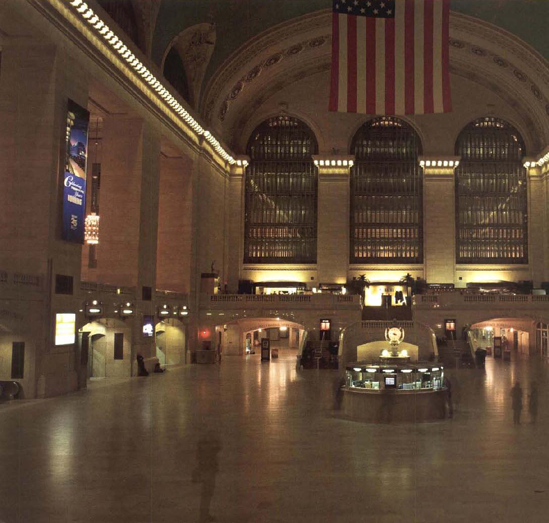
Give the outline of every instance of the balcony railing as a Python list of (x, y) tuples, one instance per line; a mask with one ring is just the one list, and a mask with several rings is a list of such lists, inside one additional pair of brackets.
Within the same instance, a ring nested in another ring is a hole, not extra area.
[(427, 295), (416, 295), (413, 299), (413, 306), (419, 309), (442, 308), (456, 308), (474, 306), (475, 303), (479, 306), (495, 306), (500, 308), (517, 307), (521, 308), (538, 307), (543, 304), (549, 304), (549, 295), (523, 295), (501, 294), (461, 294), (455, 292), (435, 295), (431, 294)]
[(341, 308), (350, 309), (360, 308), (361, 304), (361, 298), (357, 295), (344, 295), (320, 294), (309, 295), (297, 294), (281, 295), (283, 294), (259, 295), (235, 294), (207, 295), (203, 294), (201, 298), (201, 308), (208, 308), (219, 309), (228, 308), (283, 308), (285, 309), (307, 307), (308, 308)]

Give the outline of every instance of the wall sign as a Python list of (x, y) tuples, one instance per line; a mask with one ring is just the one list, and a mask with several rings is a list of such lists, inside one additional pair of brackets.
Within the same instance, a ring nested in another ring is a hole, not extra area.
[(63, 179), (63, 221), (62, 238), (67, 241), (75, 243), (84, 243), (84, 233), (86, 202), (86, 174), (88, 150), (88, 137), (89, 115), (88, 111), (69, 99), (67, 113), (66, 155)]
[(76, 321), (76, 315), (72, 313), (60, 313), (56, 314), (55, 333), (55, 346), (74, 344), (76, 337), (76, 331), (75, 327)]

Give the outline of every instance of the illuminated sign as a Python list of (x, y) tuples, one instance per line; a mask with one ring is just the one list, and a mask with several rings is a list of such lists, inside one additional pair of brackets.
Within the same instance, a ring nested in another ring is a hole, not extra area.
[(445, 330), (448, 331), (455, 331), (456, 329), (456, 320), (454, 319), (449, 319), (445, 320)]
[(144, 337), (153, 337), (154, 335), (154, 317), (151, 315), (143, 315), (143, 320), (142, 333)]
[(86, 173), (88, 149), (88, 138), (89, 112), (71, 100), (68, 100), (65, 166), (63, 180), (63, 221), (62, 238), (67, 241), (75, 243), (84, 243), (86, 196)]
[(320, 322), (320, 330), (323, 331), (329, 331), (331, 328), (331, 320), (329, 319), (321, 319)]
[(76, 315), (71, 313), (62, 313), (60, 314), (56, 314), (55, 335), (55, 345), (67, 345), (75, 343), (76, 331)]

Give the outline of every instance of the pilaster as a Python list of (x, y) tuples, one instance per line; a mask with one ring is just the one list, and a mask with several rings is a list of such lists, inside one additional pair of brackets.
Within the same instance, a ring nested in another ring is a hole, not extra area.
[(244, 239), (244, 182), (245, 172), (250, 160), (248, 156), (238, 156), (236, 159), (236, 164), (232, 165), (229, 175), (229, 183), (226, 221), (228, 226), (228, 233), (226, 237), (227, 267), (227, 286), (229, 292), (234, 293), (238, 292), (238, 284), (240, 277), (243, 261)]
[(424, 265), (426, 281), (432, 283), (455, 283), (455, 266), (456, 262), (455, 245), (455, 185), (454, 170), (459, 164), (459, 158), (450, 156), (446, 157), (422, 156), (419, 160), (424, 173), (423, 194)]
[(354, 156), (326, 155), (313, 156), (314, 162), (318, 170), (317, 242), (317, 259), (318, 279), (319, 283), (346, 283), (349, 264), (349, 241), (350, 187), (349, 182), (350, 170), (354, 162)]

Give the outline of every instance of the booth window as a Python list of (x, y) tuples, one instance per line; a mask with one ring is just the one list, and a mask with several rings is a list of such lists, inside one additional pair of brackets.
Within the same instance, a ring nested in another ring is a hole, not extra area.
[(245, 245), (244, 263), (316, 263), (317, 253), (317, 176), (312, 157), (317, 151), (317, 143), (314, 134), (304, 123), (295, 118), (287, 116), (279, 116), (268, 119), (258, 126), (252, 134), (247, 149), (251, 161), (246, 171), (245, 194)]
[(526, 170), (523, 165), (525, 150), (524, 142), (518, 131), (505, 121), (496, 118), (486, 117), (474, 121), (467, 125), (459, 135), (456, 145), (456, 153), (461, 159), (456, 172), (456, 263), (497, 264), (528, 264), (527, 209), (527, 193)]
[(420, 139), (412, 127), (402, 120), (391, 117), (379, 117), (366, 122), (356, 134), (352, 143), (351, 154), (355, 155), (355, 163), (351, 170), (350, 249), (350, 262), (383, 264), (402, 263), (423, 263), (422, 172), (417, 159), (422, 152)]

